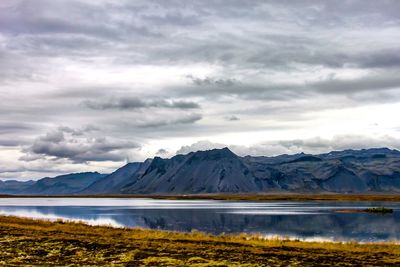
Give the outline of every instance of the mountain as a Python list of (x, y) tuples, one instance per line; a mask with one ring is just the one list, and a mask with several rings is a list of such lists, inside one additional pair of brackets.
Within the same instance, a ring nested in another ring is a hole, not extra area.
[(146, 194), (150, 193), (167, 194), (205, 193), (226, 192), (250, 192), (261, 191), (254, 177), (238, 156), (231, 152), (228, 148), (205, 151), (200, 151), (186, 155), (179, 155), (169, 159), (155, 158), (146, 171), (136, 182), (129, 186), (123, 187), (122, 192), (131, 194), (133, 193)]
[(248, 167), (252, 170), (254, 175), (260, 179), (274, 185), (276, 191), (307, 192), (361, 193), (372, 192), (400, 192), (400, 151), (384, 149), (370, 149), (337, 151), (314, 156), (297, 154), (295, 158), (291, 157), (284, 159), (281, 157), (279, 161), (273, 158), (255, 157), (256, 158), (248, 157), (243, 158)]
[(123, 187), (135, 182), (146, 170), (150, 164), (152, 160), (147, 160), (144, 162), (129, 163), (110, 174), (96, 181), (80, 192), (82, 194), (117, 194), (121, 193), (121, 190)]
[(239, 157), (227, 148), (193, 152), (185, 155), (177, 155), (169, 159), (157, 157), (141, 162), (129, 163), (108, 175), (96, 173), (85, 173), (64, 175), (53, 178), (45, 178), (35, 182), (24, 183), (13, 181), (0, 182), (0, 193), (50, 195), (73, 194), (193, 194), (220, 193), (274, 193), (287, 192), (310, 193), (400, 193), (400, 151), (382, 148), (336, 151), (318, 155), (314, 155), (301, 153), (293, 155), (282, 155), (274, 157), (255, 157), (249, 156)]
[(17, 194), (24, 190), (25, 190), (31, 186), (36, 182), (32, 181), (19, 181), (13, 180), (1, 181), (0, 179), (0, 194)]
[(53, 178), (46, 177), (37, 181), (28, 187), (23, 189), (19, 192), (20, 194), (35, 195), (64, 195), (75, 194), (81, 191), (96, 181), (106, 176), (97, 172), (85, 172), (83, 173), (76, 173), (58, 176)]
[(321, 158), (326, 159), (341, 159), (351, 157), (351, 158), (366, 159), (372, 158), (387, 157), (400, 157), (400, 151), (388, 149), (389, 148), (372, 148), (370, 149), (353, 150), (351, 149), (340, 151), (334, 151), (324, 154), (319, 155)]

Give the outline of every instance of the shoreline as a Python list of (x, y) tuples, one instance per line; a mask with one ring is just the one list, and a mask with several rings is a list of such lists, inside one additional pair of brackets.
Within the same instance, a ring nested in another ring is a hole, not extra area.
[(400, 202), (400, 194), (332, 194), (194, 194), (172, 195), (142, 195), (106, 194), (96, 195), (0, 195), (0, 198), (148, 198), (155, 199), (178, 200), (226, 200), (255, 201), (371, 201), (394, 202)]
[[(282, 242), (293, 242), (316, 243), (321, 244), (325, 243), (342, 244), (376, 245), (400, 245), (400, 240), (374, 241), (368, 241), (346, 240), (334, 239), (320, 236), (308, 237), (272, 234), (256, 233), (248, 233), (240, 232), (238, 233), (214, 234), (196, 230), (192, 231), (205, 236), (224, 237), (244, 237), (247, 239), (254, 239), (269, 242), (281, 241)], [(163, 233), (174, 233), (186, 235), (190, 235), (192, 233), (190, 232), (169, 230), (155, 229), (140, 227), (129, 227), (121, 225), (116, 225), (112, 223), (94, 223), (81, 219), (55, 218), (35, 217), (0, 214), (0, 222), (2, 217), (19, 219), (24, 220), (40, 221), (52, 223), (57, 223), (77, 225), (81, 224), (90, 227), (103, 227), (113, 229), (139, 230), (142, 231), (155, 231)]]
[(167, 266), (240, 266), (244, 265), (251, 266), (299, 264), (303, 266), (319, 266), (323, 263), (332, 266), (354, 265), (363, 266), (375, 265), (396, 266), (400, 263), (400, 245), (392, 242), (384, 242), (368, 244), (353, 242), (307, 242), (295, 240), (275, 239), (266, 239), (251, 235), (240, 234), (234, 235), (214, 235), (198, 232), (185, 233), (133, 228), (113, 228), (106, 226), (90, 226), (86, 224), (73, 222), (39, 220), (8, 216), (0, 216), (0, 241), (2, 248), (0, 255), (0, 264), (11, 265), (70, 265), (74, 266), (85, 265), (96, 265)]

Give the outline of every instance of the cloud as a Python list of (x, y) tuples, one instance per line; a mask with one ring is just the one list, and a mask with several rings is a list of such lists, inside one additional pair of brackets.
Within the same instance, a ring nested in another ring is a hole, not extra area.
[(186, 77), (192, 81), (193, 83), (194, 84), (198, 86), (218, 86), (229, 87), (239, 83), (239, 81), (235, 79), (225, 79), (221, 78), (209, 77), (202, 78), (196, 77), (192, 75), (187, 75)]
[(12, 133), (18, 131), (24, 131), (31, 130), (36, 128), (36, 126), (28, 122), (0, 122), (0, 134)]
[(208, 150), (215, 149), (220, 149), (226, 147), (230, 149), (235, 153), (240, 156), (252, 155), (255, 156), (269, 156), (282, 154), (286, 153), (290, 153), (288, 149), (277, 142), (268, 142), (254, 145), (250, 146), (230, 145), (221, 143), (217, 143), (206, 140), (202, 140), (197, 142), (190, 145), (182, 146), (175, 154), (186, 154), (192, 152)]
[(74, 129), (70, 127), (66, 126), (62, 126), (58, 127), (59, 132), (69, 133), (73, 136), (81, 136), (94, 131), (98, 131), (101, 129), (93, 125), (86, 125), (86, 126), (80, 129)]
[(160, 149), (156, 152), (156, 155), (162, 156), (167, 155), (170, 153), (165, 149), (162, 148)]
[(311, 83), (307, 83), (306, 86), (311, 88), (321, 93), (338, 94), (355, 94), (361, 92), (372, 92), (389, 90), (394, 89), (400, 89), (400, 79), (395, 73), (391, 72), (387, 72), (376, 75), (369, 75), (366, 77), (361, 77), (354, 79), (330, 79), (318, 82)]
[(6, 147), (14, 147), (19, 146), (25, 144), (26, 146), (27, 142), (25, 140), (21, 140), (5, 139), (0, 139), (0, 148), (1, 146)]
[[(378, 28), (392, 28), (397, 25), (397, 17), (392, 13), (399, 5), (394, 1), (390, 1), (380, 6), (368, 1), (345, 1), (342, 8), (336, 7), (330, 3), (318, 3), (311, 1), (298, 1), (302, 4), (286, 2), (284, 4), (271, 1), (252, 1), (251, 7), (231, 1), (229, 5), (207, 1), (198, 3), (193, 2), (183, 5), (179, 2), (145, 1), (137, 1), (130, 3), (124, 1), (91, 3), (84, 1), (46, 1), (40, 0), (33, 4), (28, 1), (13, 2), (9, 1), (0, 10), (0, 32), (19, 40), (10, 48), (27, 51), (37, 55), (57, 57), (61, 53), (66, 56), (94, 56), (100, 54), (115, 59), (119, 62), (162, 64), (174, 62), (203, 62), (234, 65), (238, 68), (245, 69), (261, 67), (272, 69), (293, 68), (295, 64), (341, 68), (347, 64), (365, 68), (398, 67), (397, 46), (396, 42), (388, 42), (384, 31), (379, 32), (382, 36), (368, 49), (360, 46), (371, 38), (370, 33)], [(62, 10), (70, 15), (68, 20), (59, 15)], [(359, 25), (356, 29), (351, 25)]]
[[(25, 138), (24, 133), (37, 130), (37, 126), (35, 124), (26, 122), (18, 122), (11, 120), (12, 121), (8, 121), (0, 122), (0, 146), (7, 147), (18, 147), (22, 145), (26, 145), (30, 142)], [(18, 137), (16, 137), (16, 133), (20, 133)]]
[(374, 136), (374, 137), (362, 135), (338, 135), (329, 139), (327, 138), (316, 137), (307, 139), (281, 140), (269, 141), (262, 142), (249, 146), (232, 145), (219, 143), (216, 143), (206, 140), (199, 141), (190, 145), (182, 146), (175, 154), (186, 154), (192, 152), (212, 149), (217, 148), (229, 147), (232, 151), (240, 156), (244, 156), (248, 155), (255, 156), (275, 156), (283, 154), (294, 154), (304, 152), (304, 153), (317, 154), (324, 153), (337, 150), (354, 149), (379, 148), (384, 147), (400, 150), (400, 138), (388, 135), (384, 136)]
[(59, 128), (44, 135), (37, 138), (32, 145), (24, 149), (25, 155), (20, 158), (21, 160), (30, 161), (45, 157), (56, 160), (59, 159), (67, 159), (78, 163), (94, 161), (124, 161), (127, 157), (126, 150), (140, 148), (140, 145), (133, 142), (114, 140), (111, 141), (104, 137), (93, 137), (85, 136), (85, 133), (81, 130), (77, 130), (66, 127), (59, 127)]
[(225, 120), (230, 121), (239, 121), (240, 119), (240, 118), (234, 115), (229, 115), (231, 116), (227, 116), (226, 115)]
[(183, 146), (175, 153), (178, 154), (187, 154), (191, 152), (201, 151), (205, 150), (209, 150), (219, 148), (223, 148), (227, 146), (224, 144), (216, 143), (206, 140), (202, 140), (200, 141), (199, 141), (190, 145)]
[(175, 88), (184, 94), (195, 96), (205, 95), (209, 97), (236, 96), (248, 100), (253, 100), (260, 99), (273, 101), (278, 100), (287, 101), (287, 100), (310, 97), (329, 94), (336, 95), (351, 95), (359, 93), (369, 92), (384, 91), (396, 89), (400, 89), (400, 79), (397, 72), (387, 72), (377, 73), (373, 75), (363, 76), (350, 79), (335, 78), (330, 76), (321, 80), (313, 81), (306, 81), (294, 83), (280, 83), (260, 82), (232, 79), (226, 81), (218, 78), (207, 77), (203, 79), (188, 76), (192, 84), (188, 86)]
[(143, 128), (155, 128), (168, 126), (173, 125), (188, 124), (192, 124), (202, 119), (202, 115), (200, 114), (193, 113), (191, 114), (185, 115), (175, 118), (168, 118), (158, 119), (143, 121), (139, 121), (137, 124), (138, 127)]
[(88, 100), (84, 101), (84, 105), (85, 105), (89, 108), (97, 110), (117, 109), (122, 110), (128, 110), (148, 108), (160, 108), (183, 109), (196, 109), (201, 108), (199, 104), (191, 101), (175, 100), (144, 100), (137, 98), (127, 97), (125, 98), (111, 99), (103, 102), (97, 101)]

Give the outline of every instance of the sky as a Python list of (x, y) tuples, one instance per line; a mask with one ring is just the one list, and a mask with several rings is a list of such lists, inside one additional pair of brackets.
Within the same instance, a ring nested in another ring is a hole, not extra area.
[(66, 173), (88, 171), (110, 172), (128, 162), (140, 161), (157, 156), (166, 158), (181, 153), (227, 146), (238, 155), (260, 155), (271, 156), (286, 153), (321, 153), (333, 150), (379, 147), (400, 148), (400, 0), (291, 1), (175, 0), (0, 0), (0, 179), (29, 180)]

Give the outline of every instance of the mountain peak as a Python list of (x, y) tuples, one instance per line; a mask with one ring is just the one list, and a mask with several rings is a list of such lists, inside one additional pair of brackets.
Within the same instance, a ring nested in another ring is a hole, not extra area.
[(218, 149), (213, 149), (209, 150), (201, 151), (194, 152), (192, 156), (193, 158), (204, 159), (216, 160), (224, 158), (237, 158), (237, 155), (232, 152), (229, 148), (225, 147), (224, 148)]

